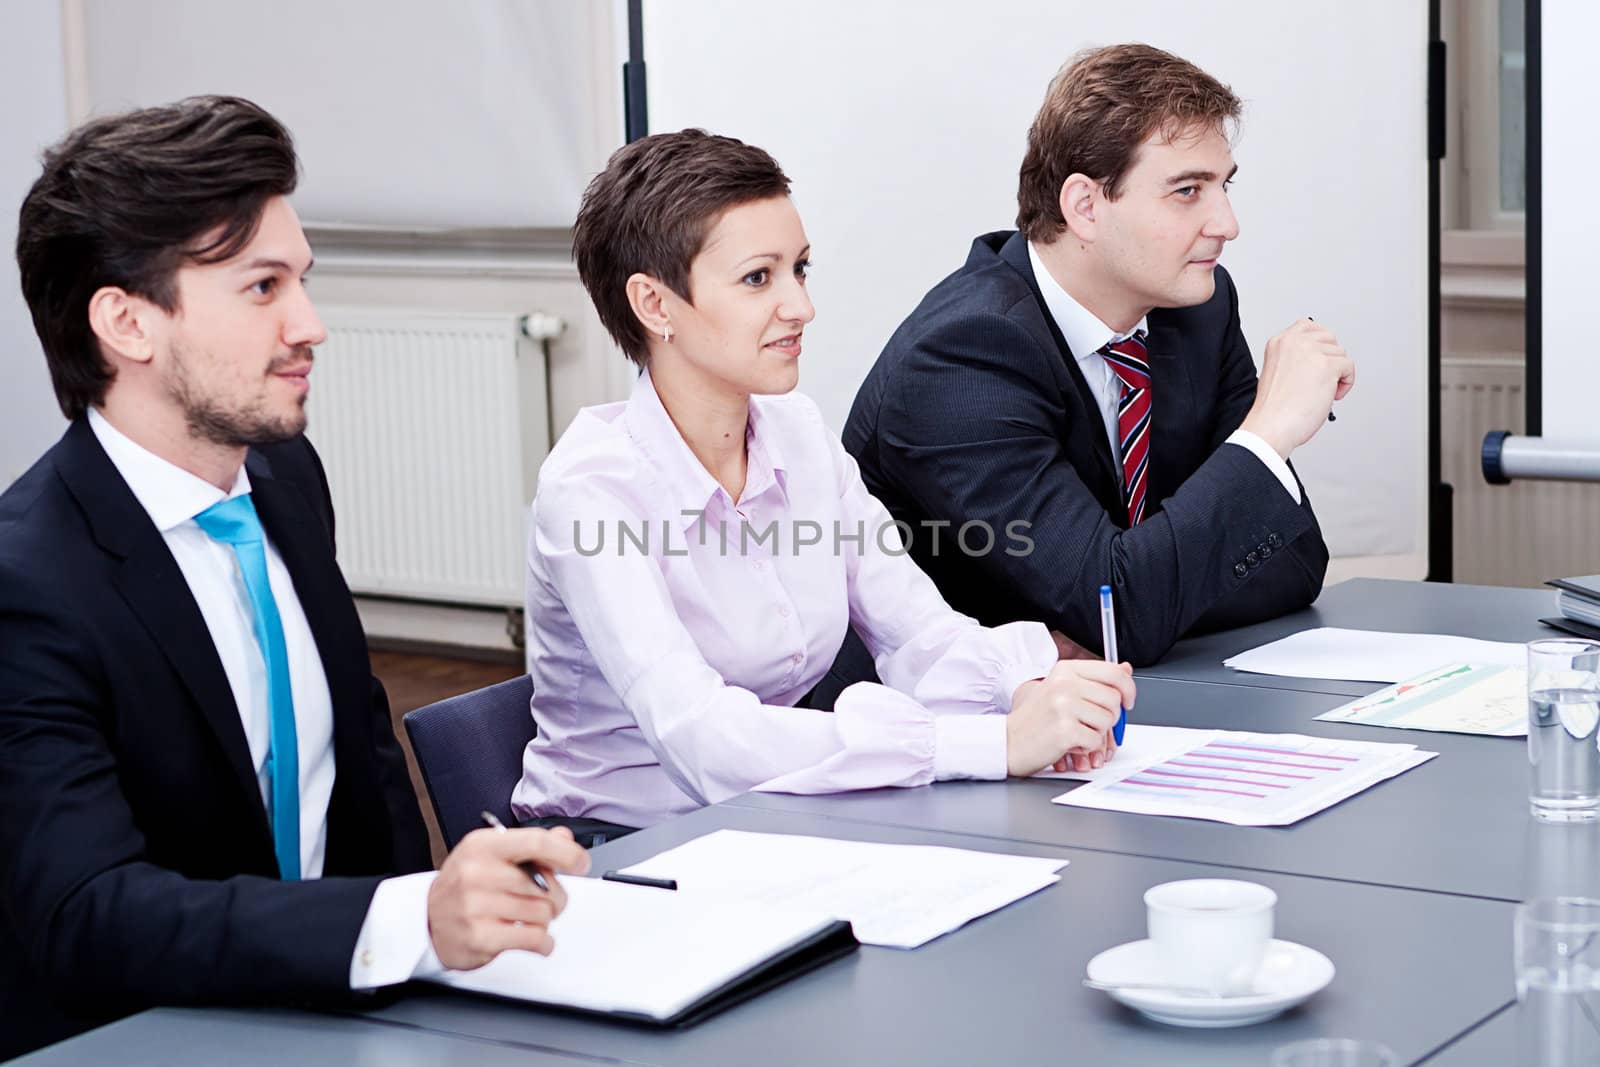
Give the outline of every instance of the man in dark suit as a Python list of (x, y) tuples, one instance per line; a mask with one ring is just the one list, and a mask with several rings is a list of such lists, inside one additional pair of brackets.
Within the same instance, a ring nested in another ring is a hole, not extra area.
[(199, 98), (88, 123), (50, 151), (21, 211), (17, 252), (24, 291), (70, 428), (0, 500), (0, 1060), (149, 1005), (329, 1001), (451, 967), (477, 967), (507, 947), (550, 951), (549, 923), (565, 901), (557, 883), (542, 893), (516, 864), (581, 872), (588, 859), (564, 830), (469, 834), (434, 875), (423, 825), (351, 599), (333, 557), (333, 514), (320, 462), (302, 434), (312, 349), (325, 334), (302, 285), (312, 257), (288, 197), (298, 169), (289, 134), (269, 115), (242, 99)]
[(1030, 131), (1019, 187), (1019, 228), (978, 237), (964, 266), (936, 286), (894, 334), (856, 396), (843, 436), (868, 485), (910, 534), (910, 549), (953, 605), (989, 625), (1034, 618), (1050, 624), (1065, 655), (1101, 649), (1099, 588), (1114, 588), (1120, 655), (1138, 665), (1154, 662), (1186, 632), (1251, 623), (1302, 607), (1317, 596), (1328, 557), (1315, 517), (1286, 458), (1315, 433), (1353, 382), (1353, 365), (1328, 329), (1304, 319), (1269, 342), (1259, 383), (1240, 325), (1235, 287), (1216, 261), (1238, 230), (1225, 190), (1235, 172), (1228, 136), (1240, 103), (1226, 87), (1185, 61), (1149, 46), (1125, 45), (1084, 52), (1059, 72)]

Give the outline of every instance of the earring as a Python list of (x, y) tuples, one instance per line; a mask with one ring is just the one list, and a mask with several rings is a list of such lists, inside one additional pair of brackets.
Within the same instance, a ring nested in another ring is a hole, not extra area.
[(666, 343), (672, 343), (673, 337), (673, 333), (669, 323), (663, 327), (663, 338)]

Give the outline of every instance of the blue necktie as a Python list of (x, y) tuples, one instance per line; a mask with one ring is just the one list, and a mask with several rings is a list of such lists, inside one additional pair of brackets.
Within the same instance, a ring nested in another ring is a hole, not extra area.
[(298, 752), (288, 658), (279, 612), (270, 588), (266, 561), (264, 531), (248, 493), (216, 504), (196, 516), (194, 520), (207, 535), (231, 546), (239, 564), (252, 605), (255, 631), (267, 672), (270, 729), (267, 768), (269, 780), (269, 817), (280, 875), (284, 880), (300, 880)]

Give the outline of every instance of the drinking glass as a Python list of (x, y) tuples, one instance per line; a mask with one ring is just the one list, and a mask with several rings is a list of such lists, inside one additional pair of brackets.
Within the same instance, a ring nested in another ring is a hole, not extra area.
[(1531, 768), (1530, 805), (1535, 817), (1552, 821), (1573, 822), (1600, 819), (1600, 703), (1600, 644), (1572, 639), (1549, 639), (1530, 642), (1527, 647), (1529, 712), (1528, 729), (1528, 757)]
[(1514, 930), (1515, 973), (1518, 1002), (1519, 1041), (1527, 1054), (1523, 1062), (1533, 1067), (1589, 1067), (1600, 1062), (1600, 899), (1580, 897), (1535, 898), (1517, 906)]
[(1272, 1053), (1271, 1067), (1396, 1067), (1398, 1059), (1388, 1047), (1374, 1042), (1349, 1039), (1315, 1039), (1281, 1046)]

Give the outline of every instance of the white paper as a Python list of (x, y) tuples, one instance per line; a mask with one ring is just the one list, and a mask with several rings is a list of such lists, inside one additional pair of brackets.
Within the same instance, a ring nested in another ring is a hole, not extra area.
[(1398, 633), (1325, 627), (1307, 630), (1225, 659), (1224, 665), (1240, 671), (1289, 677), (1393, 683), (1403, 681), (1449, 663), (1473, 663), (1517, 666), (1526, 663), (1525, 645), (1515, 643), (1495, 642), (1445, 635)]
[(1320, 720), (1344, 722), (1372, 726), (1510, 737), (1527, 736), (1528, 724), (1527, 670), (1523, 666), (1449, 664), (1357, 699), (1315, 717)]
[(1032, 777), (1070, 780), (1093, 781), (1103, 778), (1119, 776), (1130, 770), (1140, 769), (1187, 750), (1195, 743), (1194, 736), (1201, 732), (1192, 729), (1129, 723), (1125, 728), (1124, 741), (1109, 762), (1100, 768), (1087, 771), (1068, 770), (1060, 772), (1048, 769), (1037, 773)]
[(1194, 745), (1184, 753), (1144, 768), (1132, 768), (1053, 798), (1054, 803), (1075, 807), (1202, 819), (1249, 826), (1290, 825), (1436, 756), (1413, 745), (1338, 740), (1301, 735), (1192, 730)]
[(860, 943), (911, 949), (1060, 880), (1057, 872), (1068, 863), (1062, 859), (1007, 855), (935, 846), (888, 845), (796, 835), (717, 830), (626, 869), (627, 873), (677, 880), (680, 892), (716, 891), (763, 905), (821, 912), (850, 921)]
[(557, 946), (550, 957), (524, 951), (505, 951), (481, 969), (449, 972), (429, 980), (461, 989), (544, 1003), (609, 1012), (628, 1012), (665, 1020), (762, 962), (785, 951), (825, 928), (833, 917), (816, 911), (764, 906), (714, 893), (674, 892), (588, 878), (562, 878), (569, 905), (549, 928)]

